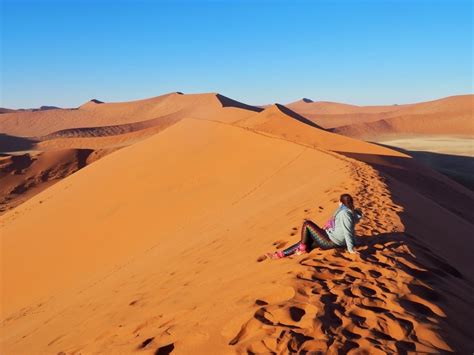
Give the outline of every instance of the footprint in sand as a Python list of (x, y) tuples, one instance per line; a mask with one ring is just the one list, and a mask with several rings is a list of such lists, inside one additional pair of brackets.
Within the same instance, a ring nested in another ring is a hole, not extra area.
[(174, 349), (174, 343), (172, 343), (161, 347), (156, 350), (155, 355), (167, 355), (171, 353)]
[(293, 321), (298, 322), (299, 322), (306, 313), (307, 312), (303, 309), (295, 306), (291, 306), (289, 309), (290, 316)]
[(152, 338), (148, 338), (141, 343), (138, 347), (138, 349), (143, 349), (147, 347), (154, 339), (154, 337), (150, 337)]
[(269, 304), (266, 301), (258, 299), (256, 299), (255, 304), (259, 306), (264, 306)]
[[(288, 242), (283, 240), (278, 240), (274, 242), (273, 245), (276, 246), (277, 249), (283, 248)], [(290, 234), (293, 235), (294, 235), (294, 233)]]

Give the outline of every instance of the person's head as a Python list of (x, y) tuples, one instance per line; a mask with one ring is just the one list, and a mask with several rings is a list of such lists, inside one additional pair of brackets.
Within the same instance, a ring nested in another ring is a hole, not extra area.
[(345, 193), (340, 196), (340, 202), (348, 208), (353, 212), (354, 210), (354, 204), (352, 196), (349, 194)]
[(361, 210), (358, 208), (354, 208), (354, 204), (352, 196), (349, 194), (342, 194), (340, 197), (340, 203), (347, 207), (352, 213), (354, 217), (354, 222), (357, 223), (363, 218), (363, 214)]

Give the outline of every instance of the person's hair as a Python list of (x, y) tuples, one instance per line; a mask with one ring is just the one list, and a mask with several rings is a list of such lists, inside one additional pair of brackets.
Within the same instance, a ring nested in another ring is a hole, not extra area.
[(352, 213), (354, 213), (354, 204), (352, 196), (349, 194), (345, 193), (340, 196), (340, 202), (344, 205), (351, 210)]

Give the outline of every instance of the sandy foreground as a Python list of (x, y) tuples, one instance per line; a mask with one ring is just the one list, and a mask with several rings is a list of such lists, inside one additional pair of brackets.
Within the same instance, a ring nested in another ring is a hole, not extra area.
[[(472, 265), (473, 192), (418, 163), (403, 153), (324, 130), (285, 106), (274, 105), (263, 110), (214, 94), (192, 95), (172, 94), (130, 103), (104, 104), (88, 103), (78, 109), (0, 114), (0, 126), (11, 153), (2, 158), (0, 179), (13, 188), (23, 187), (23, 193), (4, 190), (6, 211), (0, 218), (2, 297), (0, 344), (4, 354), (114, 354), (139, 352), (152, 354), (313, 353), (357, 353), (471, 352), (474, 347), (472, 320), (474, 313)], [(306, 255), (275, 261), (264, 258), (265, 252), (284, 248), (297, 240), (304, 217), (322, 225), (337, 206), (337, 198), (343, 191), (353, 194), (366, 216), (357, 227), (360, 256), (352, 256), (341, 250), (315, 250)], [(11, 208), (7, 203), (34, 189), (41, 189)], [(28, 145), (36, 154), (23, 152)]]

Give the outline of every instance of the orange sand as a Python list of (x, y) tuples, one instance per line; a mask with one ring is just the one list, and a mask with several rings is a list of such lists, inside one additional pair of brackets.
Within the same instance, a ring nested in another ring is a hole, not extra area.
[[(39, 139), (37, 165), (46, 164), (55, 153), (68, 164), (65, 171), (77, 170), (69, 155), (77, 149), (119, 149), (56, 183), (0, 217), (2, 260), (2, 317), (0, 343), (3, 354), (58, 353), (72, 354), (145, 352), (149, 354), (310, 352), (377, 353), (471, 351), (474, 344), (469, 325), (473, 316), (471, 259), (474, 247), (470, 240), (474, 215), (464, 206), (472, 206), (474, 196), (470, 191), (393, 150), (324, 131), (283, 106), (275, 105), (262, 110), (213, 94), (193, 95), (171, 94), (148, 100), (115, 104), (88, 103), (62, 116), (61, 110), (0, 115), (0, 130), (11, 136)], [(366, 216), (357, 228), (361, 243), (359, 257), (338, 250), (322, 251), (278, 261), (265, 260), (264, 252), (296, 242), (303, 217), (321, 224), (330, 216), (342, 191), (353, 194)], [(11, 166), (10, 157), (5, 157), (2, 166)], [(77, 128), (100, 127), (96, 130), (77, 130)], [(167, 124), (157, 118), (168, 117)]]

